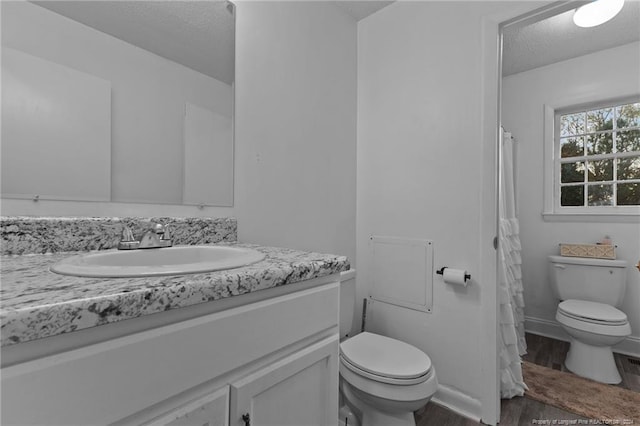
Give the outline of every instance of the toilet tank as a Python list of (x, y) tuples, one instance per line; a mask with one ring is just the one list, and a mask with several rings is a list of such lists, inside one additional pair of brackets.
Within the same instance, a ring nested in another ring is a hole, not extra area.
[(551, 288), (557, 298), (561, 300), (575, 299), (584, 300), (608, 304), (612, 306), (619, 306), (624, 299), (626, 288), (626, 261), (616, 260), (558, 256), (549, 256), (549, 271)]
[(341, 339), (350, 334), (353, 323), (353, 319), (356, 301), (356, 272), (353, 268), (347, 271), (341, 272), (340, 277), (341, 282), (340, 287), (340, 337)]

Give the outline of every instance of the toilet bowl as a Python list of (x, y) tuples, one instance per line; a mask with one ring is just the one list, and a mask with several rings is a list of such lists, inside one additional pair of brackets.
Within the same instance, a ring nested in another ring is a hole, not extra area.
[(569, 335), (571, 340), (570, 349), (565, 360), (565, 366), (573, 373), (602, 383), (615, 384), (620, 383), (622, 379), (617, 369), (611, 347), (620, 342), (632, 333), (626, 316), (623, 312), (609, 305), (601, 303), (581, 300), (565, 300), (558, 305), (556, 319)]
[[(438, 385), (436, 374), (430, 359), (427, 354), (410, 344), (394, 339), (365, 331), (349, 338), (355, 304), (355, 271), (351, 270), (341, 273), (341, 336), (344, 337), (340, 344), (340, 379), (341, 413), (355, 417), (361, 426), (415, 426), (413, 412), (426, 404), (436, 392)], [(343, 425), (345, 419), (339, 419)]]
[(429, 357), (418, 349), (406, 343), (373, 333), (363, 332), (341, 343), (340, 358), (340, 371), (342, 391), (347, 401), (361, 413), (361, 425), (366, 426), (402, 426), (415, 425), (413, 412), (426, 404), (437, 390), (437, 378)]
[(621, 260), (556, 256), (548, 256), (551, 289), (560, 301), (556, 314), (556, 319), (570, 337), (570, 349), (564, 362), (567, 369), (576, 374), (602, 383), (615, 384), (622, 382), (618, 371), (613, 357), (612, 346), (620, 342), (632, 333), (626, 314), (617, 308), (623, 303), (626, 287), (626, 262)]

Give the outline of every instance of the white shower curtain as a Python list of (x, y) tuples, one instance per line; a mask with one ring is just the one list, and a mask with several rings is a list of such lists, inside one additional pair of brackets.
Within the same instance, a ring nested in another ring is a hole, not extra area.
[(499, 259), (501, 263), (499, 282), (500, 311), (499, 326), (499, 343), (501, 398), (510, 398), (523, 395), (527, 387), (523, 381), (521, 363), (521, 355), (526, 354), (526, 342), (524, 336), (524, 305), (521, 269), (521, 248), (519, 234), (519, 225), (515, 203), (514, 142), (512, 135), (501, 129), (501, 141), (503, 154), (500, 177), (501, 181), (501, 189), (499, 210), (500, 216), (500, 242)]

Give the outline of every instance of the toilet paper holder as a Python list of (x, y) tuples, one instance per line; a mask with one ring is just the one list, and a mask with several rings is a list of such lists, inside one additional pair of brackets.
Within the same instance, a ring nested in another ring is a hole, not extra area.
[[(444, 275), (444, 270), (448, 268), (448, 267), (445, 266), (436, 271), (436, 274), (440, 275)], [(471, 275), (469, 274), (465, 274), (464, 276), (465, 282), (471, 279)]]

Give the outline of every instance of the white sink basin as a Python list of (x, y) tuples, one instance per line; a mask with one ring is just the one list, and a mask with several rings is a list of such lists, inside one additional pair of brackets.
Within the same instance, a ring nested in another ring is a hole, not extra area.
[(51, 271), (60, 274), (87, 277), (135, 277), (177, 275), (208, 272), (236, 268), (259, 262), (265, 258), (264, 254), (253, 249), (236, 247), (201, 245), (203, 246), (181, 246), (165, 248), (131, 250), (123, 251), (107, 251), (74, 256), (65, 259), (50, 267)]

